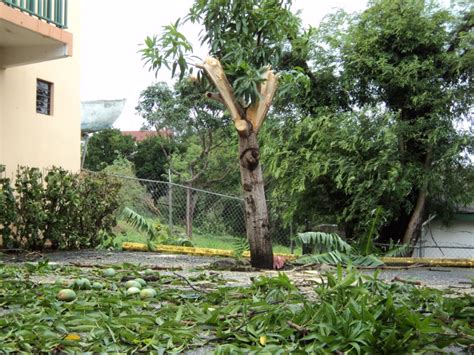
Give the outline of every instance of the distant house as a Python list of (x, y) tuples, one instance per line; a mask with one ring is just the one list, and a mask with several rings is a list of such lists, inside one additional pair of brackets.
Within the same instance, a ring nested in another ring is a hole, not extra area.
[(435, 218), (434, 220), (426, 224), (418, 245), (413, 256), (419, 257), (438, 258), (474, 258), (474, 205), (466, 207), (459, 208), (457, 213), (453, 217), (452, 221), (447, 225), (443, 224), (441, 220)]
[(122, 135), (126, 135), (130, 136), (137, 142), (141, 142), (146, 139), (150, 137), (160, 136), (162, 137), (166, 137), (170, 138), (174, 136), (172, 130), (168, 129), (162, 129), (158, 131), (121, 131)]
[(0, 167), (8, 177), (12, 177), (18, 165), (42, 168), (57, 166), (73, 171), (80, 170), (80, 77), (78, 36), (80, 32), (79, 11), (79, 0), (32, 1), (0, 0)]

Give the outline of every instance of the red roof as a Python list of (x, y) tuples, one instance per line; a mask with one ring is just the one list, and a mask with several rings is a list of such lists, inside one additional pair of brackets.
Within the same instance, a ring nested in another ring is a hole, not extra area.
[(146, 139), (147, 138), (157, 136), (166, 137), (170, 137), (173, 135), (171, 130), (167, 129), (161, 129), (159, 132), (155, 131), (122, 131), (122, 135), (127, 135), (132, 136), (132, 137), (136, 142), (140, 142)]

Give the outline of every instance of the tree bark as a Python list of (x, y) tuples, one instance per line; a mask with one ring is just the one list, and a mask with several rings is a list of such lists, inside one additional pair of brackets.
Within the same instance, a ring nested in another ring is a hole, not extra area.
[(263, 181), (261, 165), (259, 163), (259, 148), (256, 133), (252, 132), (249, 136), (239, 136), (239, 144), (240, 166), (241, 178), (244, 194), (246, 221), (246, 231), (250, 247), (251, 265), (258, 268), (271, 269), (273, 266), (273, 256), (272, 245), (269, 230), (269, 225), (268, 214)]
[(264, 76), (264, 81), (260, 86), (261, 99), (257, 103), (246, 109), (237, 101), (221, 64), (217, 58), (207, 57), (202, 65), (196, 66), (203, 70), (218, 90), (219, 94), (208, 93), (207, 97), (216, 100), (225, 104), (230, 113), (239, 136), (239, 148), (241, 179), (244, 192), (247, 237), (250, 245), (251, 263), (253, 267), (268, 269), (273, 269), (273, 256), (271, 240), (269, 230), (269, 222), (261, 168), (259, 161), (259, 148), (257, 140), (257, 133), (268, 112), (278, 85), (278, 78), (269, 67)]
[[(425, 182), (418, 193), (416, 204), (403, 237), (403, 244), (407, 244), (411, 243), (414, 244), (421, 230), (428, 192), (428, 184)], [(431, 147), (427, 153), (425, 158), (424, 167), (424, 175), (427, 176), (429, 172), (431, 163)]]
[(426, 202), (427, 194), (426, 189), (422, 188), (418, 195), (414, 210), (411, 216), (406, 230), (403, 237), (403, 244), (408, 244), (416, 240), (419, 233), (420, 233), (421, 229)]

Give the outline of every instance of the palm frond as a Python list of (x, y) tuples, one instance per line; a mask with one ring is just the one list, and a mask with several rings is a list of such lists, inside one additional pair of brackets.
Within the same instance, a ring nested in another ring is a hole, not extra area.
[(240, 259), (243, 255), (243, 253), (249, 250), (249, 244), (247, 239), (245, 238), (240, 238), (235, 240), (232, 247), (233, 253), (233, 257), (237, 259)]
[(389, 245), (389, 249), (385, 254), (384, 252), (384, 256), (389, 257), (400, 257), (407, 256), (408, 252), (410, 251), (411, 247), (409, 244), (405, 244), (397, 245), (391, 243), (390, 247)]
[(303, 233), (298, 233), (298, 241), (303, 244), (308, 244), (313, 245), (319, 250), (323, 250), (329, 252), (333, 251), (337, 251), (347, 253), (351, 251), (351, 246), (335, 233), (313, 232), (307, 232)]
[(306, 255), (297, 259), (294, 264), (304, 265), (317, 263), (335, 265), (341, 264), (342, 265), (348, 265), (350, 264), (355, 266), (374, 267), (379, 266), (385, 264), (376, 257), (372, 255), (367, 256), (363, 256), (351, 254), (344, 254), (336, 250), (333, 251), (316, 255)]
[(130, 208), (126, 207), (123, 212), (126, 222), (138, 230), (147, 234), (148, 238), (151, 240), (155, 239), (157, 233), (156, 229), (154, 225), (148, 221), (142, 216)]

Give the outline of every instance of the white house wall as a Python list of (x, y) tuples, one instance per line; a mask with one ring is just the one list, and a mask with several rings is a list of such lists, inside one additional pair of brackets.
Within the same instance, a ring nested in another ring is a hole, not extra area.
[(453, 221), (449, 226), (443, 225), (439, 220), (431, 223), (429, 228), (425, 232), (422, 238), (421, 250), (416, 249), (413, 256), (418, 256), (432, 258), (474, 258), (474, 221)]

